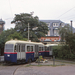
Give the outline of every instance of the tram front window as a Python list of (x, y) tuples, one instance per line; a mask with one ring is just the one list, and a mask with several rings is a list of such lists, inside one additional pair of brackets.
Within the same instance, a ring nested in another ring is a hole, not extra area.
[(5, 44), (5, 47), (4, 52), (13, 52), (13, 48), (15, 48), (13, 46), (15, 45), (12, 44)]

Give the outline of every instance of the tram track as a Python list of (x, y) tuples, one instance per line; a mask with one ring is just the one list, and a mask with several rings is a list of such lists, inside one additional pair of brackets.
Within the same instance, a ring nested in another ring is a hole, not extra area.
[[(29, 63), (17, 64), (9, 64), (3, 63), (0, 68), (0, 71), (5, 71), (5, 68), (7, 70), (11, 70), (12, 74), (13, 75), (15, 75), (16, 71), (20, 68), (25, 66), (29, 64)], [(6, 73), (6, 75), (7, 75), (7, 74)]]
[(23, 66), (18, 66), (20, 67), (17, 67), (13, 73), (13, 75), (15, 75), (16, 71)]
[(25, 66), (29, 64), (30, 64), (32, 63), (29, 63), (25, 64), (23, 66), (23, 64), (18, 67), (14, 70), (13, 75), (15, 75), (16, 71), (20, 68)]

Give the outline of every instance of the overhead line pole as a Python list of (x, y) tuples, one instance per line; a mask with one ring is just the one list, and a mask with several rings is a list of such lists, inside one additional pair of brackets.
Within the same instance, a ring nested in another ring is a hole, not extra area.
[(28, 24), (28, 42), (29, 40), (29, 22)]
[(71, 22), (71, 34), (73, 32), (72, 27), (72, 19)]
[[(28, 42), (29, 40), (29, 22), (28, 24)], [(30, 12), (31, 14), (32, 16), (34, 12)]]

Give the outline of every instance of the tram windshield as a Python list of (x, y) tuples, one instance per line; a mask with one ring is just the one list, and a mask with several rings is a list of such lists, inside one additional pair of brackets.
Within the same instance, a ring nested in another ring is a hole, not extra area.
[(5, 47), (4, 52), (13, 52), (13, 48), (15, 48), (13, 46), (15, 45), (12, 44), (5, 44)]

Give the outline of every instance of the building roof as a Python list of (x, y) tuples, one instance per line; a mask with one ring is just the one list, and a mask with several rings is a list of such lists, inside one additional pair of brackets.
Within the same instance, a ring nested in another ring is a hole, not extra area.
[[(39, 20), (46, 23), (50, 23), (50, 27), (52, 24), (53, 23), (60, 23), (58, 24), (63, 23), (64, 23), (66, 27), (66, 25), (69, 23), (65, 23), (60, 20)], [(72, 28), (74, 34), (75, 32), (75, 28), (73, 27)]]
[(60, 20), (39, 20), (46, 23), (50, 23), (50, 27), (51, 27), (53, 23), (60, 23), (58, 24), (65, 23)]
[(48, 23), (55, 23), (53, 22), (59, 23), (57, 22), (62, 23), (60, 22), (64, 23), (62, 21), (58, 20), (40, 20), (40, 21)]

